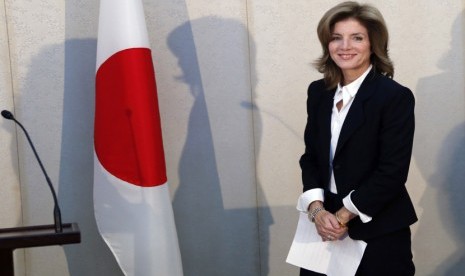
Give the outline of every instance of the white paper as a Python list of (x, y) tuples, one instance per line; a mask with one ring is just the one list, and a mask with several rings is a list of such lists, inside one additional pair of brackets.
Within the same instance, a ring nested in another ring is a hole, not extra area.
[(287, 258), (286, 262), (302, 268), (331, 276), (354, 276), (362, 258), (366, 245), (365, 241), (354, 240), (350, 239), (347, 235), (339, 240), (323, 242), (317, 232), (315, 225), (310, 221), (305, 213), (300, 213), (299, 221), (297, 227), (296, 233)]

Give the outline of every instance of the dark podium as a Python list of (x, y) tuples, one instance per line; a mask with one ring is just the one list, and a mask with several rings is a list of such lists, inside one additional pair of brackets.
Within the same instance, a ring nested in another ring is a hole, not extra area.
[(2, 110), (1, 115), (6, 119), (14, 121), (24, 132), (43, 173), (52, 194), (54, 202), (54, 208), (53, 212), (54, 220), (54, 224), (0, 229), (0, 276), (14, 276), (14, 271), (13, 250), (20, 248), (24, 248), (71, 244), (74, 243), (80, 243), (81, 239), (80, 231), (77, 223), (62, 223), (61, 213), (56, 194), (51, 181), (40, 159), (27, 131), (21, 123), (17, 121), (11, 112), (7, 110)]
[(76, 223), (70, 223), (66, 224), (62, 224), (62, 232), (56, 232), (56, 225), (43, 225), (23, 227), (0, 229), (0, 275), (5, 276), (14, 276), (13, 250), (20, 248), (25, 248), (46, 246), (70, 244), (75, 243), (80, 243), (81, 238), (80, 235), (80, 231)]

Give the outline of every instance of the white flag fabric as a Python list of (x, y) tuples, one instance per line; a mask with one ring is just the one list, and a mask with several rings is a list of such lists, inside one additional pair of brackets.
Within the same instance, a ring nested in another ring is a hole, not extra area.
[(101, 0), (100, 4), (96, 70), (96, 92), (94, 138), (94, 208), (97, 225), (100, 233), (112, 252), (125, 275), (152, 276), (174, 276), (183, 275), (181, 260), (172, 207), (167, 181), (160, 120), (154, 71), (142, 3), (138, 0)]

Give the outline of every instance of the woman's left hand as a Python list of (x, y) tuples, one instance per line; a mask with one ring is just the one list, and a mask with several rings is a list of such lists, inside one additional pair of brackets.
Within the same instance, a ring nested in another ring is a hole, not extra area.
[(318, 233), (322, 238), (323, 241), (334, 241), (339, 239), (344, 236), (347, 232), (347, 227), (342, 227), (338, 222), (335, 215), (325, 210), (320, 212), (316, 215), (314, 220), (316, 228)]

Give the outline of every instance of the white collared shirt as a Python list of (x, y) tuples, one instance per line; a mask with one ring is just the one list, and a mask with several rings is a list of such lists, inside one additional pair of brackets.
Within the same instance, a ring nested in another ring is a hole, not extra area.
[[(331, 177), (329, 190), (333, 193), (337, 194), (337, 189), (332, 166), (333, 160), (341, 130), (346, 117), (357, 93), (364, 80), (372, 68), (371, 64), (368, 69), (358, 78), (356, 80), (345, 86), (338, 85), (334, 98), (331, 120), (331, 131), (330, 156), (330, 161)], [(312, 189), (305, 192), (300, 196), (297, 205), (297, 209), (302, 212), (306, 212), (310, 203), (316, 200), (324, 201), (324, 190), (320, 188)], [(343, 199), (344, 206), (351, 212), (358, 215), (364, 223), (371, 221), (371, 217), (359, 211), (351, 200), (350, 196), (353, 191)], [(343, 97), (343, 93), (347, 93), (345, 98), (347, 100), (339, 112), (336, 105)]]

